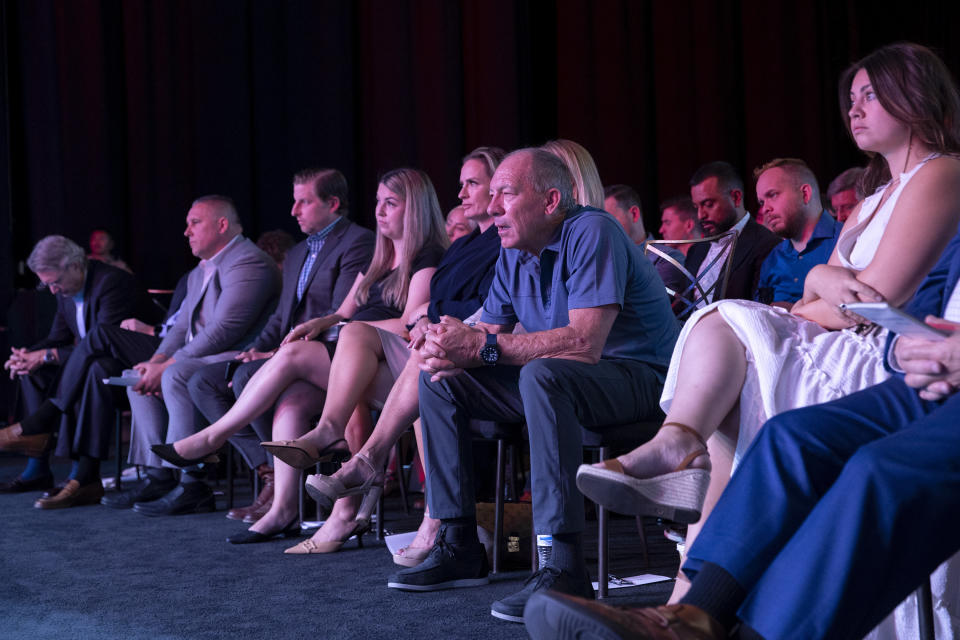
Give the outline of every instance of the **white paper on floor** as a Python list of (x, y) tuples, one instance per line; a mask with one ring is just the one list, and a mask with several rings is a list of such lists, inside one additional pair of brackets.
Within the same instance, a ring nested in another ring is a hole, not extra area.
[(399, 549), (407, 546), (413, 541), (416, 536), (417, 531), (413, 531), (403, 533), (388, 535), (384, 538), (388, 551), (392, 554), (396, 554), (399, 550)]
[[(643, 575), (632, 576), (621, 578), (611, 579), (608, 583), (608, 589), (612, 589), (637, 586), (672, 580), (673, 578), (652, 574), (641, 574)], [(599, 590), (598, 582), (592, 582), (594, 590)]]

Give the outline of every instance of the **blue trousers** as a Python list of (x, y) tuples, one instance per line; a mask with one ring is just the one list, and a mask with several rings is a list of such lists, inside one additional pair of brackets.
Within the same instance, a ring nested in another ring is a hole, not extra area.
[(576, 470), (583, 460), (581, 426), (621, 425), (660, 415), (658, 403), (664, 376), (642, 362), (627, 360), (603, 360), (594, 365), (560, 359), (537, 359), (522, 367), (505, 366), (471, 369), (457, 376), (433, 383), (427, 374), (421, 374), (419, 390), (430, 516), (441, 519), (475, 515), (471, 419), (513, 423), (526, 421), (530, 443), (531, 481), (535, 533), (540, 534), (580, 533), (584, 528), (583, 497), (575, 485)]
[(692, 578), (705, 560), (728, 571), (749, 594), (737, 615), (767, 639), (862, 638), (960, 545), (960, 393), (942, 402), (925, 402), (898, 377), (831, 403), (787, 412), (769, 420), (752, 444), (690, 551), (684, 569)]

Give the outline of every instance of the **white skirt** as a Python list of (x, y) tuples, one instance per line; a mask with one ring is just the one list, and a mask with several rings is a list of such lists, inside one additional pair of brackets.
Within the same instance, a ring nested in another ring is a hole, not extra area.
[(874, 333), (862, 336), (850, 330), (830, 331), (779, 308), (749, 301), (719, 301), (695, 313), (686, 323), (678, 339), (670, 365), (660, 404), (665, 413), (669, 410), (676, 385), (680, 359), (686, 339), (693, 327), (704, 314), (717, 310), (737, 336), (745, 348), (747, 363), (746, 379), (740, 397), (740, 426), (734, 462), (734, 469), (762, 425), (770, 418), (787, 410), (831, 401), (886, 380), (890, 375), (883, 369), (883, 354), (886, 332)]
[[(662, 410), (668, 411), (674, 395), (680, 358), (686, 338), (700, 317), (712, 310), (717, 310), (737, 336), (746, 349), (747, 369), (745, 383), (740, 396), (740, 426), (733, 466), (734, 470), (746, 450), (766, 420), (786, 410), (828, 402), (885, 381), (889, 376), (883, 366), (886, 331), (861, 336), (850, 330), (830, 331), (779, 308), (748, 301), (720, 301), (699, 311), (687, 321), (678, 339), (661, 399)], [(960, 552), (935, 570), (931, 577), (937, 639), (944, 640), (960, 637)], [(919, 636), (915, 596), (911, 595), (867, 636), (870, 640), (904, 640)]]

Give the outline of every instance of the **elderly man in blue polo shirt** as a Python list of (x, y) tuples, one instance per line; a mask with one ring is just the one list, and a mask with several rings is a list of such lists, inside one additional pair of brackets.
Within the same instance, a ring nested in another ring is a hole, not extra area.
[[(532, 592), (547, 588), (577, 595), (593, 595), (582, 552), (583, 499), (574, 482), (581, 458), (581, 427), (621, 424), (659, 415), (658, 400), (678, 329), (657, 271), (629, 239), (617, 221), (606, 212), (575, 206), (570, 171), (555, 156), (537, 149), (522, 149), (507, 156), (490, 182), (493, 198), (490, 206), (503, 246), (480, 322), (475, 328), (447, 316), (429, 329), (420, 384), (420, 403), (427, 471), (430, 514), (442, 522), (434, 547), (421, 565), (395, 574), (387, 586), (405, 590), (424, 591), (486, 584), (488, 568), (484, 547), (477, 540), (469, 420), (473, 418), (511, 422), (526, 421), (530, 440), (535, 533), (553, 535), (552, 557), (518, 593), (492, 604), (492, 615), (521, 623), (524, 604)], [(528, 333), (510, 333), (518, 322)]]
[(813, 267), (827, 262), (831, 255), (842, 227), (822, 206), (818, 184), (813, 173), (802, 159), (777, 158), (755, 169), (756, 194), (766, 226), (784, 240), (773, 248), (761, 266), (756, 292), (754, 298), (758, 301), (788, 309), (802, 297), (805, 278)]

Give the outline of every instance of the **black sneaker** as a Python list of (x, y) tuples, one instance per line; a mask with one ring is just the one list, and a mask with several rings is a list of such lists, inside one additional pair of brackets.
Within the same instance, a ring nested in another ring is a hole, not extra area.
[(453, 588), (473, 587), (489, 584), (489, 568), (484, 546), (477, 540), (461, 543), (447, 540), (447, 525), (441, 525), (433, 547), (422, 563), (414, 567), (400, 571), (392, 576), (388, 582), (387, 587), (412, 591), (432, 591)]
[(525, 583), (523, 589), (516, 593), (492, 604), (490, 614), (497, 618), (520, 623), (524, 622), (524, 607), (533, 593), (550, 590), (593, 600), (594, 592), (588, 577), (577, 578), (566, 572), (552, 566), (548, 565), (530, 576)]

